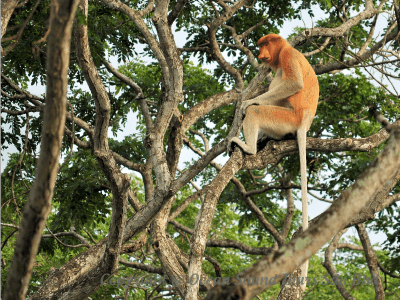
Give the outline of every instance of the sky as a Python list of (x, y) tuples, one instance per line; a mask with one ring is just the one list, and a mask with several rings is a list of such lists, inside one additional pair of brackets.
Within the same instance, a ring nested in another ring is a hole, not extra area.
[[(315, 26), (317, 20), (323, 17), (324, 13), (319, 8), (315, 7), (313, 9), (315, 16), (314, 21), (305, 10), (302, 14), (302, 20), (295, 20), (285, 23), (280, 31), (280, 35), (285, 38), (287, 38), (294, 31), (295, 27), (305, 27), (310, 28)], [(328, 208), (329, 208), (330, 204), (316, 199), (309, 195), (309, 214), (310, 220), (320, 214)], [(123, 131), (119, 132), (117, 136), (113, 136), (111, 130), (109, 130), (109, 136), (121, 140), (128, 135), (136, 133), (136, 115), (130, 112), (128, 116), (128, 121)], [(185, 161), (189, 161), (193, 158), (198, 159), (198, 156), (193, 154), (193, 152), (185, 147), (183, 147), (181, 157), (186, 159), (179, 162), (179, 167), (183, 170)], [(11, 145), (7, 150), (1, 153), (1, 172), (7, 164), (9, 153), (17, 152), (16, 148)], [(382, 233), (378, 234), (369, 231), (369, 234), (372, 244), (377, 243), (381, 243), (386, 240), (386, 235)], [(34, 86), (30, 85), (27, 90), (34, 95), (40, 95), (46, 92), (45, 86), (38, 85)], [(187, 34), (183, 32), (175, 32), (176, 43), (178, 47), (183, 47), (186, 41)], [(229, 158), (221, 155), (214, 160), (223, 166), (228, 159)], [(116, 57), (110, 57), (109, 60), (114, 67), (118, 67), (120, 65), (118, 62)], [(358, 236), (355, 228), (351, 228), (345, 235), (347, 236), (352, 235)], [(379, 26), (379, 21), (375, 34), (376, 36), (383, 30), (383, 26)], [(211, 70), (216, 66), (216, 63), (212, 64), (206, 65), (203, 68)], [(301, 210), (301, 202), (296, 200), (295, 204), (298, 209)], [(192, 62), (196, 65), (199, 64), (197, 60), (192, 58)], [(83, 89), (89, 91), (88, 86), (84, 84)], [(142, 58), (140, 58), (145, 61), (150, 61), (143, 56)], [(229, 62), (230, 58), (225, 55), (225, 59)], [(129, 170), (125, 169), (124, 172), (130, 172)], [(1, 124), (6, 128), (7, 125)], [(141, 52), (139, 48), (137, 52)]]

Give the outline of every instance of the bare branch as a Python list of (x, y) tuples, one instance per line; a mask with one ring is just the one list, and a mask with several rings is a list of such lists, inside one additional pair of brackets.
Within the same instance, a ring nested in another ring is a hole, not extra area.
[(6, 1), (2, 1), (1, 4), (1, 39), (6, 32), (7, 26), (12, 15), (14, 11), (14, 9), (18, 7), (18, 4), (19, 0), (10, 0)]
[(207, 240), (206, 246), (208, 247), (212, 247), (231, 248), (238, 249), (244, 253), (248, 254), (257, 255), (268, 255), (274, 252), (274, 249), (270, 248), (263, 248), (251, 247), (246, 244), (236, 241), (228, 239), (226, 240), (209, 239), (211, 240)]
[(316, 66), (315, 65), (314, 70), (317, 74), (321, 74), (329, 72), (336, 70), (340, 70), (355, 66), (360, 62), (364, 61), (370, 58), (376, 52), (386, 43), (396, 38), (397, 34), (398, 33), (391, 33), (379, 41), (372, 47), (371, 46), (370, 50), (366, 51), (361, 55), (354, 58), (352, 58), (343, 62), (338, 61), (322, 66)]
[(201, 137), (203, 141), (205, 149), (205, 152), (209, 151), (209, 144), (208, 140), (204, 134), (198, 131), (197, 131), (190, 129), (189, 132), (193, 134), (197, 135)]
[(174, 7), (173, 9), (168, 16), (168, 25), (171, 26), (175, 20), (176, 20), (186, 4), (190, 1), (188, 0), (178, 0), (178, 1)]
[(19, 230), (19, 227), (13, 224), (1, 223), (1, 226), (4, 226), (13, 228)]
[(208, 25), (209, 29), (208, 31), (208, 35), (210, 42), (211, 53), (215, 59), (221, 67), (222, 68), (234, 78), (236, 86), (236, 88), (240, 90), (243, 89), (244, 85), (242, 77), (239, 71), (227, 62), (224, 57), (223, 57), (216, 38), (214, 26)]
[[(263, 213), (254, 203), (250, 198), (249, 192), (247, 192), (241, 182), (237, 178), (233, 177), (230, 180), (237, 188), (242, 197), (243, 201), (245, 202), (248, 207), (259, 220), (264, 227), (277, 241), (279, 245), (283, 245), (285, 241), (285, 237), (281, 236), (274, 226), (269, 222), (268, 222)], [(219, 173), (224, 168), (214, 161), (213, 161), (209, 163), (216, 169)], [(188, 140), (184, 142), (187, 143), (191, 149), (201, 156), (205, 156), (202, 152), (194, 148)], [(205, 189), (206, 194), (207, 188), (202, 188)]]
[(374, 116), (377, 122), (381, 123), (388, 132), (390, 132), (392, 130), (392, 126), (388, 121), (380, 112), (376, 111), (374, 112)]
[(142, 263), (130, 261), (128, 261), (122, 258), (119, 258), (119, 263), (128, 267), (134, 268), (136, 269), (143, 270), (149, 273), (164, 275), (163, 269), (159, 267), (155, 267), (150, 265), (147, 265)]
[(326, 37), (342, 37), (348, 29), (353, 27), (358, 24), (363, 20), (371, 18), (375, 16), (377, 12), (371, 0), (366, 1), (365, 10), (356, 16), (350, 19), (341, 25), (337, 27), (333, 28), (325, 28), (317, 27), (310, 29), (306, 29), (304, 30), (296, 36), (292, 38), (288, 41), (291, 45), (291, 46), (295, 47), (304, 43), (308, 39), (315, 37), (321, 36)]
[(37, 101), (32, 103), (36, 105), (39, 101), (40, 104), (44, 103), (44, 98), (36, 96), (33, 95), (26, 91), (22, 90), (19, 86), (6, 76), (2, 73), (1, 72), (1, 76), (6, 82), (9, 86), (21, 95), (26, 95), (26, 99), (32, 100), (36, 100)]
[(138, 102), (140, 106), (145, 119), (146, 125), (150, 131), (153, 126), (153, 122), (151, 118), (148, 106), (141, 88), (132, 80), (128, 77), (124, 75), (114, 68), (112, 66), (109, 62), (105, 60), (103, 63), (110, 72), (119, 79), (123, 82), (129, 86), (135, 91), (136, 95), (135, 99), (139, 101)]
[[(57, 235), (53, 234), (53, 232), (48, 228), (47, 224), (45, 225), (47, 229), (50, 233), (50, 236), (56, 239), (57, 241), (57, 242), (66, 247), (73, 248), (87, 247), (88, 248), (92, 246), (90, 244), (87, 240), (85, 243), (76, 245), (69, 245), (64, 243), (59, 239), (58, 239)], [(85, 239), (77, 234), (76, 235), (78, 236), (83, 239)], [(67, 235), (68, 234), (63, 234), (62, 232), (63, 235)], [(58, 234), (59, 237), (61, 234)], [(69, 235), (74, 235), (72, 234), (71, 234)], [(45, 237), (44, 235), (43, 237)]]
[(337, 249), (341, 249), (345, 248), (358, 251), (364, 251), (363, 247), (361, 246), (351, 244), (347, 243), (341, 243), (337, 244), (336, 250)]
[(164, 78), (168, 81), (169, 76), (169, 72), (165, 58), (155, 37), (152, 35), (144, 21), (142, 19), (142, 15), (140, 12), (136, 11), (125, 4), (118, 0), (100, 0), (112, 9), (117, 10), (124, 14), (128, 16), (141, 32), (145, 38), (147, 43), (152, 50), (156, 58), (159, 62), (163, 73)]
[(377, 262), (377, 263), (382, 272), (388, 275), (393, 278), (397, 278), (400, 279), (400, 276), (389, 272), (388, 270), (384, 268), (382, 264), (378, 261)]
[[(229, 161), (208, 186), (202, 206), (196, 218), (195, 231), (191, 240), (190, 251), (189, 268), (187, 273), (186, 280), (188, 283), (193, 274), (200, 274), (202, 259), (206, 244), (207, 237), (216, 206), (220, 195), (228, 182), (240, 168), (240, 164), (230, 164)], [(192, 285), (188, 284), (185, 289), (185, 299), (195, 299), (198, 292), (199, 285)], [(232, 162), (236, 160), (241, 161), (243, 154), (237, 147), (231, 158)]]
[[(312, 254), (319, 250), (329, 239), (348, 223), (354, 215), (360, 213), (363, 208), (382, 186), (396, 175), (400, 166), (400, 128), (396, 128), (391, 134), (392, 136), (387, 146), (383, 149), (382, 153), (378, 156), (348, 190), (344, 192), (316, 222), (312, 223), (308, 230), (302, 233), (296, 238), (281, 248), (273, 255), (269, 255), (262, 259), (253, 266), (243, 272), (243, 279), (247, 276), (256, 277), (273, 277), (277, 273), (277, 280), (283, 279), (283, 273), (290, 273), (305, 261), (310, 258)], [(247, 295), (243, 299), (251, 299), (271, 286), (264, 285), (245, 285), (234, 279), (231, 285), (211, 289), (204, 300), (217, 299), (227, 299), (235, 294)]]
[[(3, 299), (25, 299), (30, 278), (45, 221), (50, 211), (58, 164), (65, 122), (65, 116), (67, 96), (67, 80), (69, 62), (72, 22), (78, 4), (78, 0), (65, 1), (53, 0), (50, 16), (51, 30), (49, 37), (47, 63), (47, 95), (43, 121), (41, 147), (41, 153), (39, 158), (34, 181), (25, 207), (23, 216), (12, 262), (10, 267), (4, 292)], [(1, 76), (6, 80), (5, 76)]]
[(10, 40), (13, 41), (4, 51), (3, 49), (1, 55), (4, 56), (5, 56), (13, 49), (14, 49), (22, 35), (23, 32), (26, 26), (32, 17), (37, 8), (40, 3), (41, 0), (37, 0), (36, 4), (35, 5), (27, 18), (21, 26), (21, 27), (17, 34), (13, 36), (7, 38), (1, 39), (2, 44), (3, 43)]
[[(389, 135), (385, 129), (382, 129), (370, 137), (357, 139), (345, 138), (327, 140), (323, 140), (312, 138), (307, 138), (307, 150), (310, 151), (334, 152), (347, 151), (358, 151), (367, 152), (376, 147), (389, 138)], [(277, 157), (281, 155), (289, 155), (298, 149), (296, 141), (292, 140), (286, 141), (270, 141), (265, 148), (253, 156), (246, 156), (242, 169), (261, 169), (266, 168), (268, 164), (272, 163), (277, 161)], [(400, 123), (400, 121), (396, 121), (396, 125)]]
[(385, 299), (385, 295), (381, 279), (379, 275), (378, 263), (376, 254), (372, 247), (366, 228), (365, 223), (362, 223), (355, 226), (357, 230), (359, 236), (364, 250), (364, 252), (368, 267), (370, 271), (371, 277), (374, 284), (375, 294), (375, 299)]
[[(333, 265), (332, 259), (332, 255), (333, 253), (336, 249), (339, 241), (341, 237), (347, 230), (348, 229), (344, 229), (340, 231), (339, 231), (332, 240), (330, 244), (325, 252), (325, 259), (323, 263), (323, 265), (326, 269), (331, 277), (334, 278), (339, 276), (335, 269)], [(347, 290), (345, 286), (343, 284), (341, 280), (334, 280), (334, 284), (335, 284), (337, 289), (343, 297), (344, 299), (349, 300), (356, 300)]]
[(210, 42), (210, 46), (212, 51), (212, 55), (214, 56), (220, 66), (234, 78), (236, 86), (239, 90), (243, 89), (244, 85), (242, 77), (239, 71), (229, 64), (223, 57), (218, 45), (215, 34), (216, 29), (228, 20), (235, 12), (246, 4), (250, 0), (241, 0), (237, 1), (234, 5), (230, 6), (226, 5), (223, 1), (219, 0), (220, 1), (214, 1), (223, 7), (225, 12), (222, 16), (217, 15), (217, 18), (213, 20), (211, 24), (206, 23), (208, 30), (208, 35)]
[(225, 28), (229, 29), (231, 32), (237, 48), (244, 53), (245, 53), (249, 62), (257, 72), (258, 71), (260, 70), (260, 66), (256, 60), (252, 52), (246, 47), (242, 44), (240, 40), (240, 36), (236, 34), (236, 32), (235, 28), (230, 26), (225, 25), (221, 25)]
[(321, 52), (321, 51), (326, 48), (325, 47), (329, 44), (331, 37), (328, 37), (322, 45), (317, 49), (313, 51), (302, 54), (306, 57), (308, 57)]

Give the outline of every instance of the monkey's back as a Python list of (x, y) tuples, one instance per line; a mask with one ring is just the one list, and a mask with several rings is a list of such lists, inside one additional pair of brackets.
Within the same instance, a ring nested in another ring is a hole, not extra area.
[(288, 98), (288, 100), (296, 111), (303, 111), (306, 109), (314, 116), (316, 112), (319, 96), (319, 85), (317, 77), (312, 67), (304, 56), (298, 51), (292, 47), (292, 59), (297, 61), (300, 66), (302, 74), (303, 83), (304, 87), (300, 91), (293, 95)]

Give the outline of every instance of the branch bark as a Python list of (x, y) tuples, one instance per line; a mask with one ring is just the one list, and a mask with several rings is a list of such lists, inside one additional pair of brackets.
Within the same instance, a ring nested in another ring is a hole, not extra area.
[(383, 287), (381, 277), (380, 279), (379, 273), (378, 262), (376, 254), (372, 247), (370, 240), (367, 233), (365, 223), (362, 223), (355, 226), (361, 241), (369, 270), (371, 275), (374, 286), (375, 292), (375, 300), (385, 300), (385, 295)]
[[(345, 138), (325, 140), (325, 139), (307, 138), (306, 145), (308, 151), (332, 152), (347, 151), (358, 151), (367, 152), (378, 146), (389, 138), (389, 135), (386, 129), (381, 129), (375, 134), (365, 138)], [(277, 161), (279, 157), (288, 155), (298, 151), (298, 146), (296, 140), (290, 140), (286, 141), (272, 141), (268, 143), (266, 147), (255, 155), (250, 156), (246, 156), (243, 165), (242, 169), (262, 169), (267, 167), (267, 165)], [(400, 119), (393, 124), (398, 126), (400, 123)]]
[(68, 75), (72, 22), (78, 4), (78, 0), (52, 0), (51, 5), (50, 23), (51, 29), (49, 34), (47, 58), (47, 91), (46, 104), (44, 110), (40, 156), (37, 165), (34, 183), (29, 194), (28, 200), (24, 207), (23, 216), (13, 258), (7, 279), (5, 290), (3, 295), (4, 299), (25, 299), (32, 270), (45, 222), (51, 210), (51, 204), (59, 161), (62, 139), (64, 131), (67, 96)]
[[(338, 277), (338, 274), (333, 266), (332, 257), (333, 252), (337, 249), (338, 245), (338, 243), (341, 237), (347, 230), (348, 229), (343, 229), (336, 234), (327, 248), (325, 252), (325, 259), (323, 263), (323, 265), (326, 269), (331, 277), (333, 278)], [(356, 300), (356, 298), (352, 296), (343, 284), (341, 280), (334, 280), (337, 289), (343, 297), (346, 300)]]
[[(199, 275), (201, 271), (203, 254), (205, 249), (207, 238), (217, 203), (222, 192), (226, 185), (241, 167), (240, 161), (242, 161), (243, 153), (237, 148), (234, 152), (231, 158), (209, 185), (205, 193), (203, 202), (200, 210), (196, 218), (194, 235), (192, 235), (190, 246), (190, 252), (189, 267), (186, 278), (186, 282), (190, 282), (192, 275)], [(187, 284), (185, 291), (185, 300), (195, 299), (198, 292), (199, 286), (198, 284)]]
[[(245, 271), (243, 277), (273, 277), (277, 274), (277, 280), (283, 279), (283, 273), (290, 273), (301, 264), (308, 259), (330, 239), (335, 234), (348, 223), (354, 214), (358, 214), (369, 201), (384, 184), (388, 180), (392, 179), (397, 173), (400, 166), (400, 127), (396, 126), (391, 133), (391, 138), (388, 144), (381, 153), (370, 165), (349, 189), (343, 192), (327, 211), (323, 213), (319, 219), (309, 227), (309, 229), (301, 234), (286, 245), (280, 248), (277, 252), (262, 259), (250, 268)], [(270, 285), (246, 285), (234, 279), (230, 286), (221, 286), (215, 287), (209, 291), (205, 299), (251, 299), (257, 295), (270, 287)]]
[(2, 0), (1, 3), (1, 39), (6, 32), (7, 26), (11, 17), (13, 13), (15, 8), (17, 7), (19, 0)]

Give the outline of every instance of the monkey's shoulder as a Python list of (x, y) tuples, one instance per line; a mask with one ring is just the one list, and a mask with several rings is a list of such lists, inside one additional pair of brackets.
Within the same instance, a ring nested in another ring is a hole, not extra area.
[(282, 49), (279, 57), (280, 59), (281, 65), (284, 65), (299, 64), (303, 67), (307, 66), (311, 66), (308, 61), (301, 52), (300, 52), (296, 49), (290, 46), (287, 46)]

